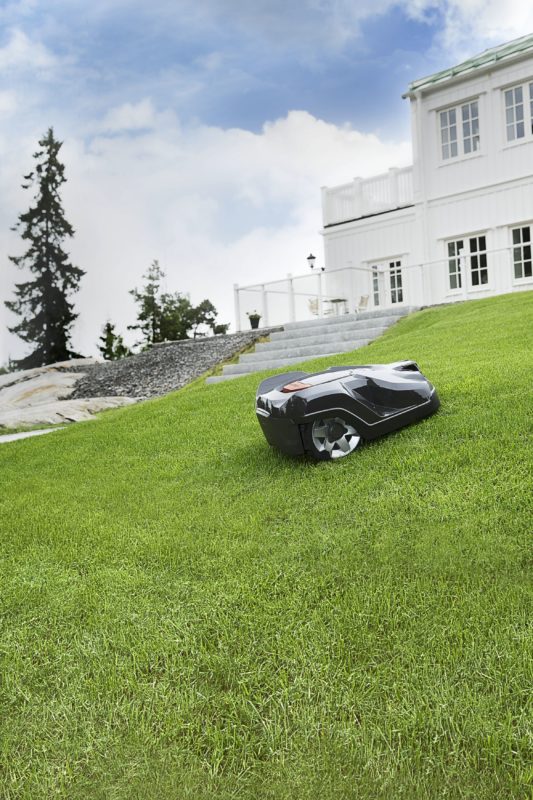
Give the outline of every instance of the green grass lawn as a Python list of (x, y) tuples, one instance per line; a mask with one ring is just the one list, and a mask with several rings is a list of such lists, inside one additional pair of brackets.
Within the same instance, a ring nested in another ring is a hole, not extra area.
[(531, 797), (533, 784), (531, 607), (533, 292), (420, 312), (398, 323), (380, 340), (354, 354), (313, 362), (311, 366), (415, 359), (439, 391), (442, 407), (436, 416), (361, 448), (345, 460), (320, 464), (285, 458), (267, 447), (253, 412), (257, 375), (209, 387), (198, 382), (168, 397), (102, 415), (98, 421), (0, 447), (1, 617), (0, 798), (122, 800), (242, 799), (299, 800), (466, 798), (485, 800)]

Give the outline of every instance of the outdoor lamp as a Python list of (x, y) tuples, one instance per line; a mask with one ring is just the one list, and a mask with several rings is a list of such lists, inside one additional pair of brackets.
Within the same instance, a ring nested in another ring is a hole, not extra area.
[(316, 258), (313, 254), (310, 254), (307, 258), (308, 263), (310, 268), (313, 269), (315, 264)]

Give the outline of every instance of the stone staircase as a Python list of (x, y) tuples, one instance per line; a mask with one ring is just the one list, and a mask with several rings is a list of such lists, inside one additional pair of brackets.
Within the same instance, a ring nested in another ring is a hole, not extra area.
[(271, 333), (269, 342), (256, 344), (254, 352), (241, 355), (238, 363), (223, 366), (223, 375), (206, 378), (208, 383), (216, 383), (263, 370), (275, 370), (314, 358), (353, 351), (369, 343), (378, 337), (397, 320), (416, 309), (412, 307), (398, 307), (384, 310), (374, 310), (353, 314), (285, 324), (283, 331)]

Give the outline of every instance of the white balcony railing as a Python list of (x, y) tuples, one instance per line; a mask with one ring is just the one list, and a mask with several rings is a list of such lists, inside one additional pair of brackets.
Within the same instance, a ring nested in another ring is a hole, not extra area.
[(329, 188), (325, 186), (322, 190), (323, 222), (324, 227), (409, 205), (413, 203), (413, 167), (409, 166), (401, 169), (393, 168), (387, 172), (367, 179), (356, 178), (349, 183)]

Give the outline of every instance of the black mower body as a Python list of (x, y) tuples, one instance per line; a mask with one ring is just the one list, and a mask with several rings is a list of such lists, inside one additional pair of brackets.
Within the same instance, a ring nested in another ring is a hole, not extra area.
[[(423, 375), (414, 361), (402, 361), (386, 365), (332, 367), (321, 373), (291, 372), (277, 375), (264, 380), (258, 388), (256, 398), (256, 414), (268, 443), (288, 455), (302, 455), (306, 451), (304, 429), (316, 420), (328, 418), (340, 418), (355, 429), (362, 440), (371, 440), (417, 421), (435, 412), (440, 404), (435, 388)], [(287, 386), (301, 385), (305, 388), (287, 390)]]

